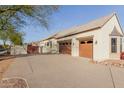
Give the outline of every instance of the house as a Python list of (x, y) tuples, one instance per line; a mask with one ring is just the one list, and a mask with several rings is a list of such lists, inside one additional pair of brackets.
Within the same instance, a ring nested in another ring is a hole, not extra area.
[(40, 41), (37, 41), (33, 42), (27, 43), (27, 53), (30, 54), (40, 54), (42, 49), (41, 48), (39, 45)]
[(59, 53), (59, 49), (57, 41), (55, 37), (56, 34), (50, 36), (49, 37), (44, 39), (39, 42), (40, 52), (41, 53)]
[(68, 29), (64, 31), (62, 31), (56, 34), (49, 39), (47, 39), (48, 41), (54, 39), (54, 41), (56, 41), (58, 45), (59, 53), (72, 55), (73, 56), (77, 56), (89, 58), (94, 60), (95, 61), (101, 61), (109, 59), (120, 59), (120, 54), (123, 50), (124, 49), (122, 45), (123, 45), (123, 37), (124, 35), (120, 24), (117, 16), (116, 13), (113, 13), (109, 15), (98, 19), (90, 22), (86, 24), (78, 26)]

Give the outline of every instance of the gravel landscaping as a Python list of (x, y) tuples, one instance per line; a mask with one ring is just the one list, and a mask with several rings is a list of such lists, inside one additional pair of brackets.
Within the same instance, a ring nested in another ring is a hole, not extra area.
[(0, 88), (28, 88), (28, 85), (25, 79), (19, 78), (5, 78), (1, 80), (0, 83)]
[(13, 61), (14, 60), (10, 58), (12, 57), (5, 57), (3, 58), (2, 56), (0, 63), (0, 79), (2, 79), (3, 74), (4, 74), (12, 63)]
[(113, 66), (117, 67), (124, 68), (124, 60), (106, 60), (97, 64), (100, 64), (108, 66)]

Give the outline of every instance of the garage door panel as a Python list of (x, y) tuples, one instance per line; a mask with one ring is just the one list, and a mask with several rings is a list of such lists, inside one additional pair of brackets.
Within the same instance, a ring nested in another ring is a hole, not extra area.
[(63, 54), (71, 54), (71, 45), (59, 45), (59, 52)]
[(71, 46), (67, 45), (69, 46), (66, 46), (66, 52), (67, 54), (71, 54)]
[(85, 44), (80, 44), (79, 51), (79, 55), (82, 57), (92, 58), (93, 56), (93, 44), (91, 43), (83, 43)]

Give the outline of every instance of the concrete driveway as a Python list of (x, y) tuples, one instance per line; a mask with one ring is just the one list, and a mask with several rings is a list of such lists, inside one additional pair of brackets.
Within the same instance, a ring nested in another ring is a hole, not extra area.
[[(40, 88), (38, 87), (47, 88), (51, 88), (49, 87), (56, 88), (67, 88), (65, 87), (72, 88), (83, 88), (85, 87), (90, 88), (94, 87), (96, 88), (100, 87), (104, 88), (119, 87), (124, 87), (124, 69), (122, 68), (120, 68), (112, 67), (111, 70), (106, 66), (98, 65), (89, 63), (87, 59), (82, 58), (78, 57), (72, 57), (68, 55), (39, 55), (35, 56), (32, 56), (16, 58), (12, 65), (10, 66), (8, 70), (4, 75), (4, 77), (21, 77), (26, 79), (29, 84), (29, 87), (35, 87)], [(110, 70), (113, 73), (111, 74), (110, 75)]]

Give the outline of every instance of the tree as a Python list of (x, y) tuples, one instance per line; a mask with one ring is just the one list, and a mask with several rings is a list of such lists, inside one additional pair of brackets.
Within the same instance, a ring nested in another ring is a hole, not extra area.
[(47, 28), (48, 28), (48, 19), (49, 15), (50, 15), (59, 8), (57, 7), (59, 6), (55, 6), (49, 5), (50, 6), (45, 6), (41, 5), (43, 6), (26, 5), (17, 5), (19, 6), (15, 5), (7, 5), (5, 6), (0, 6), (0, 20), (3, 20), (1, 21), (0, 22), (0, 27), (1, 29), (5, 29), (6, 28), (5, 24), (8, 23), (10, 23), (14, 25), (14, 26), (18, 26), (18, 25), (26, 23), (24, 22), (26, 21), (21, 18), (25, 17), (23, 16), (33, 18), (37, 20), (41, 23), (41, 25)]
[[(9, 34), (10, 30), (14, 30), (14, 27), (13, 29), (11, 24), (5, 24), (6, 28), (6, 30), (4, 29), (3, 31), (1, 28), (0, 33), (0, 38), (3, 42), (3, 47), (6, 48), (6, 43), (9, 39)], [(1, 19), (0, 21), (2, 21)]]
[(16, 45), (23, 45), (23, 36), (24, 34), (20, 32), (18, 32), (12, 31), (14, 32), (10, 32), (9, 35), (9, 39), (11, 43), (11, 44)]
[[(15, 51), (15, 45), (23, 45), (23, 38), (24, 34), (22, 32), (18, 32), (14, 30), (8, 30), (8, 38), (11, 44), (12, 47), (13, 45), (14, 52), (14, 56), (16, 52)], [(8, 48), (10, 49), (10, 47)], [(9, 51), (10, 51), (11, 50), (9, 50)]]
[(6, 48), (6, 46), (7, 48), (6, 43), (8, 39), (8, 36), (6, 32), (4, 31), (0, 31), (0, 38), (3, 42), (3, 47)]
[(0, 6), (0, 38), (3, 42), (5, 47), (6, 43), (7, 39), (8, 40), (15, 45), (22, 44), (22, 42), (24, 34), (23, 34), (16, 29), (24, 24), (26, 24), (26, 22), (23, 18), (23, 17), (27, 17), (32, 18), (40, 22), (42, 27), (48, 28), (48, 23), (49, 15), (50, 15), (59, 8), (57, 7), (59, 6), (42, 6), (26, 5), (3, 5), (5, 6)]

